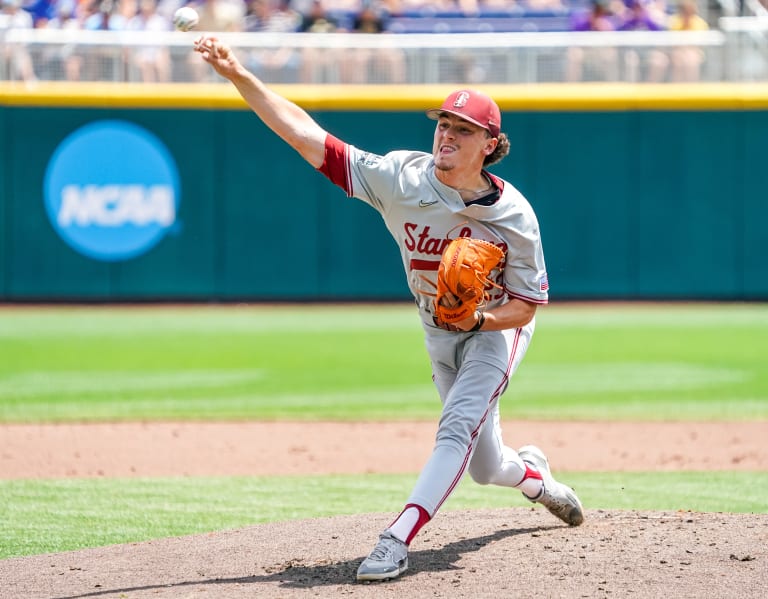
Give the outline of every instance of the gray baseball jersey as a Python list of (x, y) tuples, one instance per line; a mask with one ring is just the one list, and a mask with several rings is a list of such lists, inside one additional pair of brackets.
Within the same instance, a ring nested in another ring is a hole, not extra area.
[(419, 308), (435, 383), (444, 406), (433, 454), (423, 470), (408, 502), (420, 505), (433, 515), (454, 489), (467, 469), (478, 482), (515, 486), (523, 479), (524, 467), (516, 452), (503, 446), (499, 424), (498, 399), (527, 350), (534, 328), (534, 322), (518, 329), (469, 333), (447, 331), (434, 324), (432, 298), (422, 292), (435, 290), (424, 283), (423, 276), (435, 282), (442, 251), (453, 237), (468, 236), (492, 242), (505, 250), (505, 258), (495, 276), (499, 289), (491, 289), (487, 309), (503, 304), (513, 297), (544, 305), (548, 300), (548, 283), (537, 218), (525, 197), (509, 183), (488, 173), (484, 173), (498, 190), (498, 199), (490, 205), (466, 205), (457, 191), (437, 180), (432, 155), (417, 151), (395, 151), (382, 156), (362, 151), (329, 135), (326, 141), (326, 159), (320, 171), (352, 197), (363, 200), (379, 212), (400, 250), (409, 286)]

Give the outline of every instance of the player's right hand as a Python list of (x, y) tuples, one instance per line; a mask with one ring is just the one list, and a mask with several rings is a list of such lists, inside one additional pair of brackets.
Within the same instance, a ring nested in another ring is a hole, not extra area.
[(222, 76), (228, 78), (235, 74), (240, 65), (231, 49), (214, 36), (202, 35), (193, 42), (193, 50), (200, 53), (203, 59), (208, 63)]

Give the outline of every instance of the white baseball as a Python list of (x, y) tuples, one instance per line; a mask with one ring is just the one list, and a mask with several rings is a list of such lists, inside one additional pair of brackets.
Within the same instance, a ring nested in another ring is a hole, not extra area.
[(194, 28), (199, 23), (199, 17), (197, 12), (192, 8), (188, 6), (180, 7), (174, 14), (173, 23), (176, 29), (180, 31), (188, 31)]

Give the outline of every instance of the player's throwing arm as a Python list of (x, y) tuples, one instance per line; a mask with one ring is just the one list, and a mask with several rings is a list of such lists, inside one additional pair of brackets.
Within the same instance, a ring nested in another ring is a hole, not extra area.
[(244, 68), (230, 48), (215, 36), (203, 35), (194, 41), (194, 50), (200, 53), (203, 59), (212, 66), (218, 74), (233, 83), (242, 97), (259, 118), (275, 133), (298, 152), (308, 162), (315, 168), (319, 168), (323, 163), (325, 155), (325, 140), (328, 134), (304, 110), (294, 103), (270, 90), (261, 80)]

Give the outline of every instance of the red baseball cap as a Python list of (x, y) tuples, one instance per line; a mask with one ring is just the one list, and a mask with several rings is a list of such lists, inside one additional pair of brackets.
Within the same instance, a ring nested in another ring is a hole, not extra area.
[(442, 113), (450, 113), (485, 129), (489, 131), (493, 137), (498, 137), (500, 133), (501, 123), (500, 109), (494, 100), (485, 94), (475, 90), (457, 90), (450, 94), (439, 109), (431, 109), (426, 111), (427, 116), (436, 121)]

